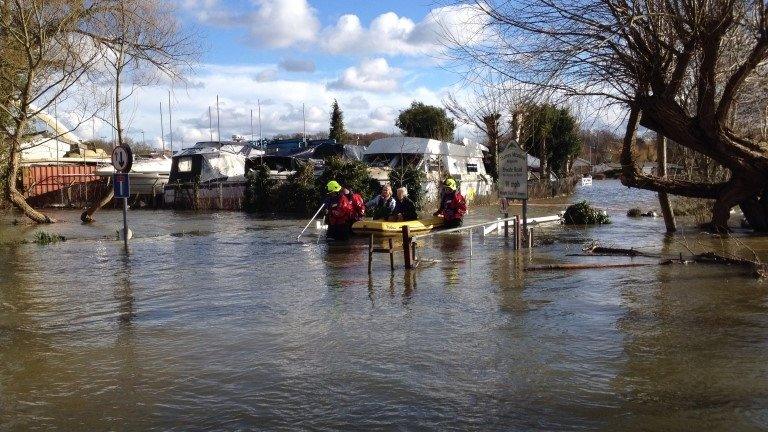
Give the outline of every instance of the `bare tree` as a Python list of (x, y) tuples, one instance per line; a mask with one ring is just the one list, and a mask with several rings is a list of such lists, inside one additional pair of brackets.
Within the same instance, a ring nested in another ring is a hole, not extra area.
[(3, 175), (5, 197), (32, 220), (39, 223), (50, 223), (54, 220), (31, 207), (17, 188), (16, 181), (20, 167), (22, 145), (29, 137), (31, 119), (47, 109), (51, 104), (79, 81), (96, 58), (96, 54), (85, 40), (72, 36), (71, 30), (88, 13), (88, 9), (78, 2), (29, 0), (0, 1), (0, 52), (0, 82), (5, 93), (0, 99), (0, 107), (7, 121), (0, 125), (8, 161)]
[(485, 134), (491, 156), (490, 173), (497, 180), (498, 147), (506, 141), (512, 139), (513, 120), (514, 116), (529, 100), (531, 95), (523, 91), (507, 80), (502, 79), (498, 74), (491, 73), (483, 76), (477, 75), (467, 76), (471, 83), (465, 98), (461, 98), (454, 93), (449, 93), (443, 101), (446, 110), (460, 122), (473, 126)]
[[(153, 65), (153, 71), (173, 77), (179, 77), (179, 65), (186, 65), (194, 51), (189, 37), (182, 34), (178, 22), (165, 4), (159, 5), (147, 0), (98, 0), (85, 3), (73, 0), (10, 0), (0, 2), (0, 70), (0, 109), (8, 120), (0, 123), (0, 135), (7, 148), (8, 164), (3, 174), (5, 195), (14, 205), (32, 220), (39, 223), (52, 223), (53, 219), (31, 207), (15, 186), (21, 162), (21, 148), (27, 138), (31, 119), (50, 107), (56, 100), (65, 100), (77, 84), (103, 73), (104, 59), (112, 59), (111, 64), (116, 65), (114, 77), (117, 89), (130, 64), (136, 66), (131, 70), (138, 71), (141, 64)], [(117, 91), (114, 96), (117, 105), (126, 97)], [(122, 134), (122, 127), (117, 123), (118, 134)]]
[[(768, 153), (765, 146), (748, 133), (738, 128), (739, 105), (747, 87), (762, 82), (768, 56), (768, 18), (764, 2), (725, 0), (534, 0), (523, 2), (510, 2), (503, 0), (478, 0), (469, 2), (486, 14), (489, 20), (485, 39), (470, 48), (462, 47), (461, 52), (470, 52), (473, 62), (523, 83), (549, 89), (567, 96), (603, 98), (608, 103), (619, 103), (629, 111), (622, 154), (623, 180), (625, 185), (683, 196), (716, 199), (711, 224), (714, 229), (726, 231), (730, 208), (740, 205), (751, 225), (758, 230), (768, 230)], [(632, 152), (638, 126), (652, 130), (695, 152), (703, 154), (729, 170), (731, 178), (721, 183), (702, 183), (644, 175), (636, 165)]]

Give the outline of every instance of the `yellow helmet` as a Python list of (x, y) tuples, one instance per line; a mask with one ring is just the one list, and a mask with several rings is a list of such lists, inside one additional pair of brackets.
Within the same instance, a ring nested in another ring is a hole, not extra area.
[(327, 188), (328, 192), (337, 193), (335, 192), (340, 192), (342, 189), (341, 185), (336, 181), (332, 180), (327, 183)]
[(457, 185), (455, 180), (451, 178), (449, 178), (444, 181), (444, 186), (454, 191), (457, 190)]

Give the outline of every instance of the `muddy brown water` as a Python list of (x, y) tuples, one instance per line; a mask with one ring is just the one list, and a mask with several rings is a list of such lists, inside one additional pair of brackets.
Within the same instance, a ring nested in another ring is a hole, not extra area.
[[(31, 239), (40, 227), (10, 226), (11, 216), (4, 216), (0, 228), (0, 363), (0, 430), (323, 430), (355, 429), (388, 430), (766, 430), (768, 419), (768, 286), (739, 269), (696, 265), (523, 273), (526, 264), (565, 262), (629, 262), (629, 258), (574, 258), (586, 242), (671, 254), (712, 248), (729, 253), (768, 255), (766, 238), (739, 232), (730, 240), (698, 234), (688, 225), (674, 238), (665, 237), (661, 219), (624, 217), (628, 207), (655, 208), (654, 195), (623, 188), (615, 181), (597, 181), (570, 198), (532, 207), (533, 214), (550, 214), (569, 201), (585, 199), (608, 209), (615, 223), (603, 227), (537, 229), (537, 236), (551, 244), (517, 254), (500, 237), (473, 238), (470, 258), (468, 236), (448, 235), (431, 238), (420, 249), (425, 265), (407, 274), (398, 256), (398, 269), (391, 274), (386, 257), (376, 257), (372, 278), (366, 274), (366, 240), (341, 245), (318, 242), (314, 233), (300, 241), (294, 240), (304, 221), (261, 218), (235, 213), (130, 212), (135, 237), (128, 256), (112, 237), (120, 224), (119, 212), (103, 211), (92, 226), (78, 224), (78, 212), (55, 212), (65, 222), (43, 229), (65, 235), (70, 240), (56, 245), (10, 244), (21, 238)], [(498, 217), (495, 209), (475, 209), (469, 221)]]

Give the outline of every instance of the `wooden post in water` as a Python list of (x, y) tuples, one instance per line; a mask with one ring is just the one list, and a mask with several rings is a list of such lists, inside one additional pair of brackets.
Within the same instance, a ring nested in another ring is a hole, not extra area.
[[(394, 248), (393, 239), (389, 237), (388, 241), (389, 251), (389, 255), (390, 261), (391, 269), (393, 272), (395, 268), (394, 265)], [(373, 240), (373, 235), (371, 235), (371, 243)], [(369, 264), (369, 268), (370, 270), (370, 266)]]
[(402, 226), (402, 235), (403, 245), (404, 259), (405, 269), (412, 269), (412, 254), (411, 250), (412, 242), (410, 234), (410, 228), (407, 226)]
[(515, 215), (514, 224), (514, 250), (521, 250), (522, 240), (520, 219), (519, 215)]
[(533, 242), (532, 236), (533, 228), (529, 227), (527, 229), (527, 233), (526, 240), (527, 238), (526, 245), (527, 243), (527, 248), (532, 248)]
[[(664, 218), (667, 233), (672, 233), (676, 231), (676, 224), (674, 216), (668, 196), (666, 192), (657, 192), (662, 214)], [(666, 170), (667, 166), (666, 137), (657, 133), (657, 144), (658, 176), (665, 179), (667, 174)]]
[(373, 235), (370, 235), (369, 240), (368, 261), (368, 274), (370, 275), (372, 272), (372, 268), (373, 248)]
[(509, 222), (507, 219), (509, 218), (509, 214), (508, 212), (504, 212), (504, 237), (507, 238), (509, 237)]

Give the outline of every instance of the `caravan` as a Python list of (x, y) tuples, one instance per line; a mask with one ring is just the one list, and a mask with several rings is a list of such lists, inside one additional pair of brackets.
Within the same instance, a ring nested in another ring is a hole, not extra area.
[(437, 197), (441, 176), (446, 174), (459, 182), (462, 194), (470, 200), (477, 196), (483, 196), (491, 193), (493, 182), (492, 177), (486, 172), (483, 160), (483, 152), (489, 151), (486, 147), (474, 142), (464, 139), (460, 145), (432, 139), (407, 137), (389, 137), (373, 141), (365, 151), (365, 159), (372, 177), (382, 183), (389, 181), (390, 171), (406, 165), (415, 167), (427, 174), (424, 189), (427, 195)]

